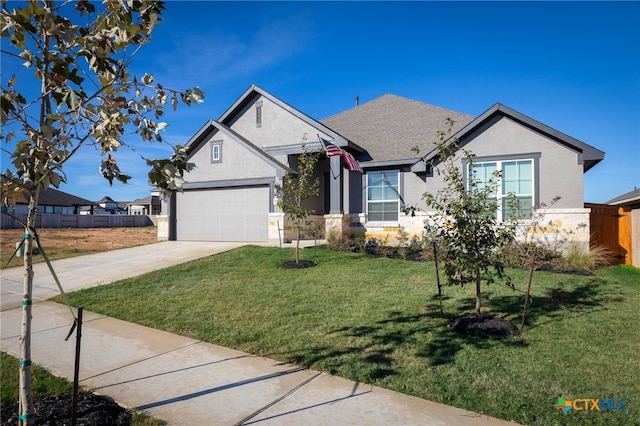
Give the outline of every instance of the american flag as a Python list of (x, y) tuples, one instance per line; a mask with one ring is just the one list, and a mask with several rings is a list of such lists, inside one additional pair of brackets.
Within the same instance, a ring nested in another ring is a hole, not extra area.
[(344, 160), (348, 170), (363, 173), (363, 170), (361, 166), (358, 162), (353, 156), (353, 155), (337, 146), (334, 144), (323, 139), (321, 139), (327, 155), (329, 157), (337, 156), (341, 156)]

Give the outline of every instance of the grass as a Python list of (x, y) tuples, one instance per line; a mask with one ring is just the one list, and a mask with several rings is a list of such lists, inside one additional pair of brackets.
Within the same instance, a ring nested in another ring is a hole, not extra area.
[[(594, 276), (579, 276), (538, 272), (535, 276), (524, 336), (502, 340), (488, 340), (458, 335), (447, 326), (447, 319), (440, 318), (433, 262), (419, 263), (318, 249), (304, 252), (319, 264), (312, 268), (297, 270), (279, 268), (280, 249), (249, 246), (114, 284), (70, 293), (71, 302), (88, 310), (256, 354), (332, 373), (340, 376), (524, 424), (556, 424), (581, 425), (640, 424), (640, 363), (638, 359), (640, 329), (637, 325), (637, 308), (640, 304), (640, 270), (623, 266), (603, 268)], [(522, 306), (522, 293), (498, 284), (483, 287), (483, 311), (519, 323)], [(625, 399), (627, 407), (624, 411), (575, 411), (565, 415), (552, 407), (560, 395), (566, 399)], [(473, 288), (444, 287), (445, 313), (449, 318), (473, 310)], [(509, 270), (520, 290), (527, 280), (527, 270)]]
[[(18, 359), (6, 353), (0, 352), (1, 384), (1, 399), (0, 406), (4, 407), (16, 403), (19, 399), (19, 386)], [(36, 365), (32, 365), (32, 388), (34, 398), (55, 395), (60, 395), (69, 393), (73, 391), (73, 384), (65, 379), (54, 376), (44, 369)], [(132, 411), (132, 426), (159, 426), (163, 424), (160, 420)]]
[[(19, 398), (18, 392), (19, 386), (18, 361), (15, 357), (3, 352), (0, 355), (0, 367), (2, 381), (0, 406), (6, 406), (17, 402)], [(50, 395), (58, 395), (73, 391), (73, 384), (64, 379), (52, 375), (44, 369), (36, 365), (32, 365), (32, 388), (34, 398)]]

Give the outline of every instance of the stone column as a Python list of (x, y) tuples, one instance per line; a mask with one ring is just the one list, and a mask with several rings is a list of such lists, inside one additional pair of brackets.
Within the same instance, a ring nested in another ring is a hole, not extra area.
[(328, 214), (324, 215), (325, 223), (325, 240), (332, 236), (340, 238), (349, 237), (349, 227), (351, 220), (350, 215), (345, 215), (341, 213), (337, 214)]

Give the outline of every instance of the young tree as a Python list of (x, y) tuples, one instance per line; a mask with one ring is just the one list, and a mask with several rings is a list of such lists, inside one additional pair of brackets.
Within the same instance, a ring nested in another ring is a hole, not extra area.
[[(477, 317), (481, 318), (481, 281), (491, 283), (498, 279), (506, 279), (510, 285), (509, 277), (505, 275), (501, 252), (515, 239), (515, 223), (511, 221), (498, 222), (496, 196), (499, 173), (495, 173), (485, 181), (476, 176), (473, 166), (474, 154), (459, 147), (458, 140), (451, 140), (451, 130), (454, 123), (448, 119), (448, 130), (439, 132), (437, 146), (438, 154), (432, 163), (434, 170), (442, 177), (445, 184), (444, 188), (435, 193), (425, 193), (422, 198), (434, 212), (427, 224), (428, 232), (439, 240), (444, 262), (444, 271), (449, 284), (458, 284), (475, 283), (475, 309)], [(468, 174), (463, 173), (460, 164), (466, 163)]]
[(313, 173), (318, 160), (319, 153), (315, 152), (308, 152), (303, 147), (303, 151), (298, 157), (298, 169), (297, 174), (286, 173), (283, 179), (283, 187), (276, 187), (279, 194), (278, 206), (286, 215), (291, 222), (291, 228), (295, 230), (297, 234), (297, 241), (295, 253), (295, 257), (296, 263), (300, 263), (299, 248), (301, 236), (309, 227), (307, 219), (314, 211), (306, 207), (304, 202), (313, 197), (317, 197), (319, 193), (319, 178), (314, 178)]
[[(32, 252), (39, 196), (40, 192), (66, 181), (63, 166), (82, 146), (94, 146), (101, 155), (100, 172), (112, 184), (114, 180), (126, 183), (131, 178), (120, 170), (114, 153), (123, 146), (132, 147), (133, 133), (146, 142), (162, 142), (160, 132), (167, 124), (159, 120), (167, 103), (175, 109), (180, 102), (190, 105), (202, 102), (205, 94), (198, 88), (179, 91), (163, 87), (147, 74), (138, 79), (127, 71), (136, 54), (151, 38), (151, 34), (164, 9), (164, 3), (159, 1), (107, 0), (97, 6), (87, 0), (53, 1), (49, 0), (29, 1), (19, 5), (3, 0), (0, 15), (3, 62), (20, 61), (23, 67), (17, 67), (16, 75), (2, 76), (1, 115), (3, 150), (11, 155), (12, 168), (2, 173), (2, 205), (14, 205), (19, 198), (27, 196), (29, 203), (25, 228), (23, 317), (21, 335), (20, 392), (20, 422), (26, 424), (31, 423), (33, 410), (30, 381), (31, 302), (33, 281)], [(150, 182), (169, 192), (181, 189), (183, 172), (188, 169), (184, 148), (177, 146), (172, 158), (161, 160), (147, 159)]]
[[(573, 231), (565, 229), (555, 222), (547, 220), (546, 216), (547, 210), (560, 200), (561, 196), (555, 196), (548, 205), (543, 201), (534, 207), (531, 216), (527, 224), (519, 227), (522, 234), (519, 245), (516, 249), (519, 261), (521, 267), (529, 270), (527, 284), (526, 284), (522, 315), (519, 330), (520, 334), (524, 334), (524, 328), (528, 305), (531, 300), (531, 290), (534, 273), (547, 256), (551, 253), (557, 254), (568, 240)], [(579, 225), (580, 228), (585, 225)]]

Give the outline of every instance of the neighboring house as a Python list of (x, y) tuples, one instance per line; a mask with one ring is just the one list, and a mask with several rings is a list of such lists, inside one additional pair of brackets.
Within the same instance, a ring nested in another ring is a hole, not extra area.
[(618, 206), (627, 208), (631, 210), (640, 209), (640, 190), (636, 186), (634, 189), (626, 193), (616, 197), (606, 202), (605, 204)]
[(96, 203), (99, 205), (99, 208), (94, 211), (94, 214), (127, 214), (127, 210), (126, 207), (127, 203), (121, 203), (124, 205), (121, 205), (108, 196), (106, 196)]
[[(522, 204), (530, 207), (562, 197), (547, 213), (551, 220), (561, 220), (564, 226), (588, 225), (574, 236), (583, 243), (589, 242), (589, 210), (583, 206), (583, 174), (604, 158), (603, 152), (500, 104), (495, 104), (476, 118), (394, 95), (385, 95), (323, 120), (317, 121), (258, 87), (252, 86), (218, 118), (208, 122), (187, 142), (188, 160), (196, 166), (185, 178), (184, 191), (175, 195), (169, 203), (168, 238), (184, 240), (278, 241), (283, 235), (284, 214), (278, 209), (275, 187), (282, 184), (284, 173), (295, 172), (297, 157), (303, 150), (314, 151), (322, 149), (321, 139), (331, 142), (353, 155), (364, 169), (364, 173), (347, 171), (340, 156), (322, 157), (317, 164), (316, 175), (320, 180), (320, 196), (308, 203), (325, 222), (325, 231), (346, 234), (363, 231), (369, 236), (384, 237), (403, 229), (411, 235), (421, 235), (428, 212), (421, 196), (426, 192), (434, 192), (444, 187), (441, 176), (421, 159), (424, 154), (429, 159), (436, 157), (437, 132), (447, 130), (446, 118), (454, 120), (453, 137), (459, 139), (461, 146), (475, 154), (475, 170), (489, 173), (497, 169), (502, 170), (502, 186), (496, 197), (500, 202), (506, 193), (515, 192)], [(415, 217), (406, 216), (401, 210), (407, 205), (417, 206), (423, 210)], [(421, 154), (411, 151), (417, 145)]]
[[(96, 207), (96, 203), (64, 192), (50, 187), (46, 190), (40, 192), (39, 197), (38, 209), (39, 213), (54, 213), (66, 215), (79, 214), (81, 210), (86, 209), (90, 211)], [(18, 201), (15, 207), (3, 207), (3, 210), (9, 213), (19, 215), (24, 215), (28, 214), (28, 207), (29, 199), (26, 195), (23, 199)]]
[(158, 191), (152, 191), (150, 196), (144, 198), (138, 199), (128, 204), (127, 208), (130, 215), (159, 215), (161, 212), (161, 191), (157, 190)]
[(618, 207), (617, 215), (618, 233), (618, 238), (617, 245), (622, 249), (627, 251), (625, 258), (625, 263), (640, 267), (640, 189), (634, 188), (633, 190), (607, 201), (605, 204)]

